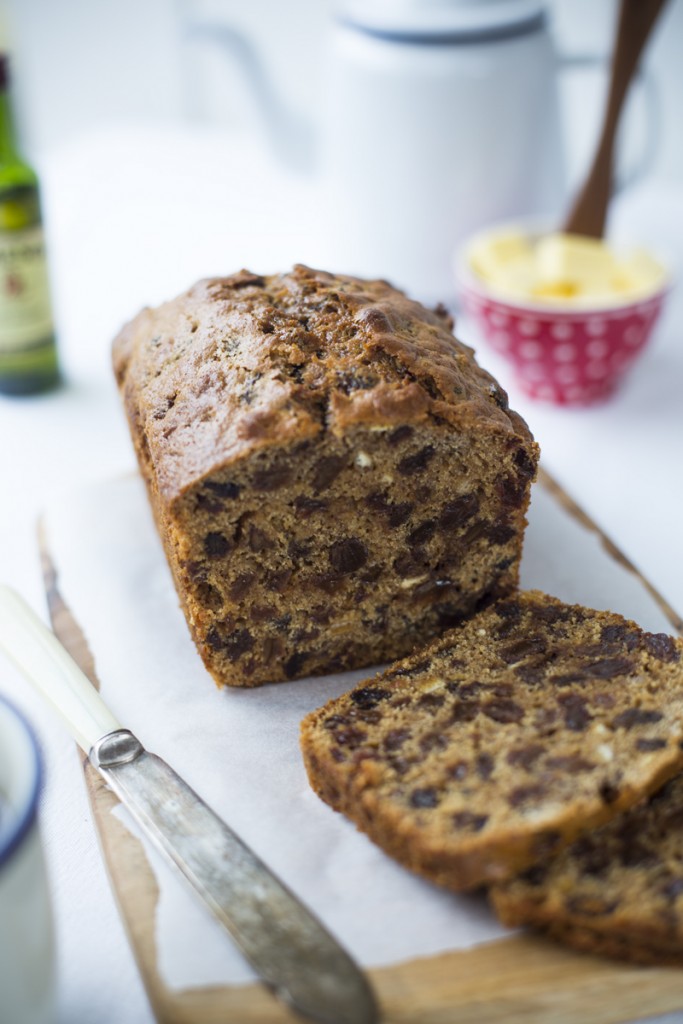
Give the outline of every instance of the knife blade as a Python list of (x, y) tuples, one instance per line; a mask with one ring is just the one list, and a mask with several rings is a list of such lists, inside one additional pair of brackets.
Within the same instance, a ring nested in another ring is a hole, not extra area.
[(358, 966), (315, 916), (292, 893), (221, 818), (163, 760), (147, 750), (131, 731), (122, 727), (75, 661), (17, 593), (0, 585), (0, 646), (60, 715), (82, 749), (150, 839), (229, 934), (262, 981), (282, 1001), (304, 1017), (323, 1024), (375, 1024), (379, 1016), (372, 988)]

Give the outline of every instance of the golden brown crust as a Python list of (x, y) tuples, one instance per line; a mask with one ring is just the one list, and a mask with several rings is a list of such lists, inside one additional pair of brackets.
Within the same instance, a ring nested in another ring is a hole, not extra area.
[(203, 280), (183, 295), (155, 310), (145, 309), (116, 337), (113, 350), (114, 368), (130, 419), (144, 430), (161, 492), (167, 502), (217, 467), (270, 444), (311, 437), (324, 430), (340, 435), (352, 424), (380, 425), (421, 422), (428, 415), (460, 427), (476, 422), (478, 428), (510, 432), (531, 443), (531, 436), (522, 419), (508, 410), (507, 397), (493, 378), (476, 364), (471, 350), (453, 337), (447, 315), (431, 312), (382, 281), (364, 281), (297, 266), (290, 273), (264, 278), (244, 270), (231, 277)]
[(548, 936), (558, 942), (584, 952), (608, 957), (646, 966), (683, 966), (683, 945), (680, 941), (670, 944), (652, 939), (639, 941), (639, 936), (627, 932), (621, 933), (617, 931), (610, 935), (585, 926), (567, 926), (553, 925), (545, 932)]
[(683, 767), (683, 673), (681, 641), (647, 633), (617, 615), (569, 605), (531, 591), (494, 604), (416, 654), (308, 716), (302, 724), (302, 749), (312, 787), (332, 806), (346, 815), (396, 859), (432, 880), (457, 890), (507, 879), (562, 849), (581, 835), (641, 800)]

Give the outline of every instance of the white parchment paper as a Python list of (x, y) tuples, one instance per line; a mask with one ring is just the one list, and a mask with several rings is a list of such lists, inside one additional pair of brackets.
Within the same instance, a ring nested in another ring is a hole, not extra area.
[[(167, 760), (317, 914), (363, 966), (379, 966), (490, 942), (507, 933), (497, 925), (482, 897), (451, 895), (406, 872), (318, 799), (308, 786), (298, 747), (299, 723), (305, 714), (373, 672), (367, 670), (247, 690), (217, 691), (191, 643), (152, 521), (142, 483), (134, 477), (92, 485), (54, 498), (46, 512), (47, 540), (58, 572), (59, 590), (81, 626), (94, 657), (103, 696), (123, 725), (137, 734), (145, 746)], [(522, 569), (522, 586), (541, 588), (559, 597), (625, 613), (649, 629), (671, 631), (668, 622), (641, 582), (607, 554), (596, 535), (579, 525), (539, 485), (535, 485)], [(171, 989), (250, 982), (254, 976), (221, 928), (185, 888), (147, 841), (142, 839), (160, 888), (156, 925), (157, 957), (162, 980)], [(116, 812), (135, 835), (141, 834), (127, 812), (121, 807)]]

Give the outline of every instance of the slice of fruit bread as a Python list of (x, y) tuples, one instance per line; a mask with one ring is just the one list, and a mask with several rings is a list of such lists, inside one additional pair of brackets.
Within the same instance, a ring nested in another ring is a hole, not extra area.
[(511, 878), (562, 849), (583, 834), (638, 803), (683, 769), (683, 641), (647, 632), (617, 614), (576, 607), (532, 590), (494, 603), (424, 649), (307, 716), (302, 723), (302, 750), (311, 785), (325, 801), (348, 817), (390, 855), (419, 874), (457, 891)]

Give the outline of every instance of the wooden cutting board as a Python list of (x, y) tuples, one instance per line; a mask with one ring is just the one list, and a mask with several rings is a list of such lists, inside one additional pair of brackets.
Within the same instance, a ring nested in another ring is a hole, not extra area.
[[(629, 966), (601, 958), (577, 954), (532, 935), (518, 935), (483, 946), (368, 971), (379, 999), (385, 1024), (565, 1024), (615, 1024), (636, 1018), (683, 1009), (683, 970)], [(260, 985), (209, 987), (175, 991), (166, 986), (157, 967), (155, 943), (155, 915), (159, 889), (142, 844), (111, 812), (119, 802), (87, 760), (82, 758), (87, 790), (110, 881), (151, 1004), (159, 1024), (284, 1024), (298, 1019), (282, 1007)], [(93, 659), (79, 626), (59, 593), (58, 582), (45, 540), (40, 537), (45, 582), (53, 630), (95, 686), (99, 688)], [(640, 578), (665, 613), (674, 628), (683, 634), (683, 622), (622, 554), (546, 473), (539, 482), (585, 527), (598, 533), (609, 553)]]

